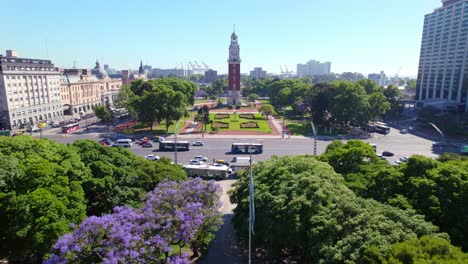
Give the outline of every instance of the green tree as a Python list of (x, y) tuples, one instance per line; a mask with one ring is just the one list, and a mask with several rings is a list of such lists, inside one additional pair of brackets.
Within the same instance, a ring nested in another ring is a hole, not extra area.
[(260, 108), (259, 107), (259, 112), (266, 116), (272, 115), (276, 115), (276, 113), (273, 106), (270, 104), (262, 104)]
[(252, 93), (248, 95), (248, 101), (250, 102), (254, 102), (259, 99), (259, 96), (256, 94)]
[(376, 249), (376, 247), (369, 247), (365, 252), (365, 258), (371, 260), (369, 259), (377, 260), (373, 262), (369, 261), (363, 263), (401, 264), (424, 263), (451, 264), (460, 263), (468, 263), (468, 254), (462, 252), (459, 248), (455, 247), (448, 242), (446, 240), (429, 236), (423, 236), (420, 238), (414, 238), (401, 242), (396, 243), (392, 245), (391, 249), (383, 254)]
[(367, 117), (365, 121), (377, 121), (379, 117), (381, 117), (387, 113), (390, 110), (391, 106), (387, 99), (381, 91), (376, 91), (371, 94), (368, 96), (369, 107), (366, 111), (367, 113)]
[(81, 159), (91, 171), (93, 176), (82, 183), (88, 203), (87, 208), (88, 215), (99, 215), (110, 213), (115, 206), (130, 205), (135, 207), (139, 206), (141, 198), (145, 193), (153, 189), (158, 183), (164, 179), (177, 180), (186, 178), (186, 174), (179, 166), (171, 164), (168, 160), (164, 159), (158, 162), (149, 161), (135, 155), (127, 149), (121, 148), (110, 148), (99, 144), (90, 140), (77, 140), (71, 145), (80, 155)]
[(225, 78), (221, 78), (216, 80), (212, 83), (211, 88), (213, 94), (218, 96), (224, 92), (227, 91), (227, 81)]
[(366, 92), (362, 86), (348, 81), (333, 82), (332, 95), (329, 104), (329, 111), (331, 116), (330, 120), (336, 125), (340, 127), (347, 128), (352, 121), (358, 121), (365, 122), (364, 115), (365, 117), (365, 111), (369, 109), (369, 106)]
[[(443, 234), (436, 234), (438, 228), (424, 221), (423, 216), (384, 205), (373, 200), (367, 200), (358, 197), (344, 185), (343, 178), (334, 172), (328, 164), (318, 161), (313, 156), (298, 156), (274, 157), (267, 161), (260, 162), (253, 166), (255, 189), (255, 234), (252, 238), (253, 248), (265, 252), (274, 259), (285, 254), (300, 257), (299, 263), (358, 263), (364, 255), (364, 250), (374, 244), (380, 252), (386, 252), (391, 244), (428, 234), (433, 234), (439, 237), (448, 238)], [(234, 184), (234, 189), (230, 194), (231, 202), (238, 204), (234, 211), (233, 223), (239, 236), (245, 240), (248, 233), (249, 195), (249, 175), (247, 171), (239, 173), (239, 181)]]
[(210, 122), (209, 115), (209, 107), (207, 105), (203, 105), (198, 111), (199, 117), (200, 117), (199, 122), (202, 122), (204, 126), (204, 130), (206, 131), (206, 125)]
[(104, 106), (96, 106), (94, 109), (94, 111), (96, 115), (96, 117), (100, 119), (102, 122), (107, 123), (111, 122), (113, 121), (113, 117), (111, 112)]
[(390, 105), (390, 108), (388, 112), (388, 116), (399, 116), (402, 111), (404, 107), (404, 105), (402, 101), (401, 102), (402, 95), (398, 88), (392, 85), (389, 86), (383, 90), (383, 92), (388, 101)]
[(90, 177), (90, 172), (84, 165), (77, 153), (64, 145), (45, 139), (35, 139), (24, 136), (11, 138), (5, 137), (0, 137), (0, 161), (2, 165), (0, 171), (0, 258), (6, 258), (13, 262), (41, 262), (43, 257), (58, 237), (63, 234), (70, 231), (70, 224), (78, 224), (86, 216), (85, 212), (86, 208), (84, 194), (81, 183)]

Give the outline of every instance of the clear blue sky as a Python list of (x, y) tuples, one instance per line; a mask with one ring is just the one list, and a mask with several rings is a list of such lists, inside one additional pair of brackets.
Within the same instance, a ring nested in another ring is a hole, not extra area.
[(286, 65), (295, 72), (297, 63), (304, 63), (311, 59), (332, 62), (332, 72), (354, 71), (366, 74), (383, 70), (389, 75), (393, 75), (401, 65), (400, 75), (417, 75), (421, 35), (424, 15), (441, 5), (440, 0), (281, 0), (243, 0), (231, 1), (213, 0), (119, 1), (82, 0), (78, 1), (59, 0), (0, 0), (2, 27), (0, 39), (0, 53), (4, 54), (5, 49), (14, 49), (23, 57), (52, 59), (56, 66), (67, 68), (72, 66), (75, 60), (79, 68), (92, 68), (97, 57), (104, 64), (116, 69), (137, 68), (141, 58), (145, 64), (161, 68), (173, 68), (183, 63), (184, 67), (190, 61), (204, 62), (220, 73), (227, 72), (228, 47), (234, 23), (239, 38), (242, 72), (246, 73), (256, 66), (262, 67), (269, 72), (280, 72), (280, 65)]

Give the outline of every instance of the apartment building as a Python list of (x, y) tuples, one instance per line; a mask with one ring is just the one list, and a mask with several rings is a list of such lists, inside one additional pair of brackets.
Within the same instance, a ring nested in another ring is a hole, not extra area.
[(417, 80), (417, 90), (416, 99), (419, 107), (430, 105), (443, 109), (450, 107), (456, 107), (460, 110), (468, 111), (468, 44), (467, 40), (468, 28), (468, 0), (442, 0), (442, 7), (436, 9), (431, 13), (426, 15), (424, 19), (424, 25), (421, 44), (420, 56)]
[(14, 50), (6, 50), (6, 56), (0, 56), (0, 129), (16, 129), (26, 124), (35, 125), (42, 121), (52, 120), (57, 119), (63, 115), (60, 91), (60, 73), (50, 60), (19, 58)]

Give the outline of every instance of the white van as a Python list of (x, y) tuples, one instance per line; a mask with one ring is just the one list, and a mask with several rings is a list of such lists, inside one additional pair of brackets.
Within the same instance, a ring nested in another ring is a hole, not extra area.
[(119, 139), (115, 142), (118, 143), (130, 143), (128, 144), (132, 145), (132, 140), (130, 139)]
[(132, 146), (132, 142), (131, 139), (120, 139), (118, 140), (111, 146), (116, 147), (120, 146), (128, 148)]
[(232, 162), (248, 163), (250, 163), (250, 157), (233, 157)]

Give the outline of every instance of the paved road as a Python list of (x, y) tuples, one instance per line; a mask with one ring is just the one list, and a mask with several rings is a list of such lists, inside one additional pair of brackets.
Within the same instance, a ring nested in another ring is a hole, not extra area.
[[(195, 156), (200, 155), (208, 157), (208, 161), (215, 159), (220, 159), (231, 160), (235, 155), (229, 154), (231, 144), (235, 142), (242, 142), (261, 143), (265, 146), (262, 154), (254, 155), (254, 160), (260, 161), (268, 159), (274, 155), (282, 156), (286, 155), (309, 154), (313, 154), (313, 139), (304, 137), (293, 137), (289, 139), (283, 139), (279, 137), (271, 137), (239, 136), (235, 138), (229, 138), (225, 136), (208, 135), (203, 138), (193, 135), (180, 137), (180, 140), (188, 140), (191, 142), (198, 140), (204, 140), (205, 146), (198, 147), (193, 146), (190, 151), (181, 152), (177, 152), (177, 162), (180, 164), (185, 164)], [(432, 157), (436, 157), (444, 151), (443, 149), (432, 149), (432, 141), (409, 134), (400, 134), (398, 130), (392, 129), (390, 134), (386, 135), (375, 134), (370, 138), (364, 141), (377, 144), (377, 152), (390, 151), (394, 153), (395, 157), (389, 158), (390, 163), (401, 157), (417, 154)], [(43, 136), (65, 144), (71, 143), (78, 139), (89, 139), (98, 141), (103, 138), (110, 135), (110, 131), (104, 126), (94, 126), (88, 130), (83, 129), (68, 135), (61, 134), (60, 128), (50, 128), (43, 132)], [(162, 157), (168, 157), (174, 160), (175, 158), (174, 152), (162, 152), (157, 149), (158, 144), (156, 143), (154, 148), (142, 148), (136, 144), (129, 149), (139, 156), (151, 154), (158, 155)], [(317, 153), (322, 154), (331, 140), (318, 140)], [(33, 136), (39, 137), (40, 133), (33, 133)]]
[(230, 203), (230, 201), (227, 192), (236, 180), (225, 180), (217, 182), (219, 183), (223, 190), (221, 197), (221, 200), (223, 204), (220, 210), (223, 215), (224, 224), (215, 234), (216, 237), (214, 242), (210, 247), (207, 255), (197, 263), (204, 264), (216, 264), (220, 263), (227, 264), (248, 263), (248, 258), (245, 249), (241, 248), (237, 242), (233, 226), (231, 222), (235, 205)]

